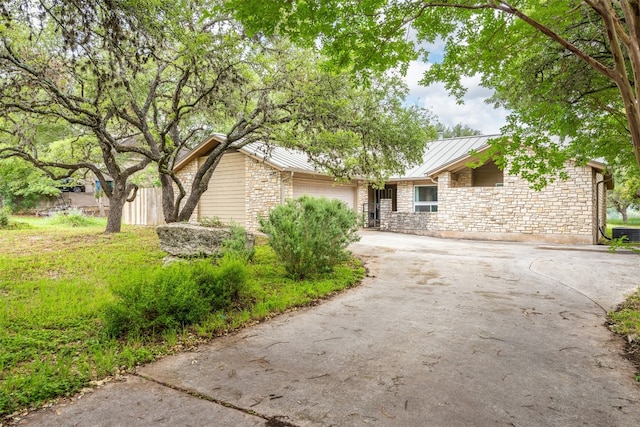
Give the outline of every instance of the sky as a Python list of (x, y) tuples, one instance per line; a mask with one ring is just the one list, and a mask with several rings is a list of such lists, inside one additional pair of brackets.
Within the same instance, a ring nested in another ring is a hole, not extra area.
[[(444, 85), (440, 83), (431, 85), (427, 87), (422, 86), (418, 83), (427, 68), (431, 65), (423, 61), (413, 61), (410, 65), (405, 80), (409, 87), (410, 92), (407, 101), (408, 105), (416, 105), (426, 108), (436, 115), (438, 120), (446, 126), (451, 127), (459, 123), (481, 131), (482, 134), (495, 134), (500, 133), (500, 128), (506, 124), (506, 117), (508, 113), (504, 108), (494, 109), (492, 105), (486, 104), (485, 100), (492, 95), (492, 90), (480, 87), (480, 77), (465, 78), (461, 81), (468, 90), (464, 98), (464, 104), (458, 105), (454, 97), (448, 95)], [(442, 60), (443, 47), (441, 43), (428, 46), (429, 58), (436, 63)]]

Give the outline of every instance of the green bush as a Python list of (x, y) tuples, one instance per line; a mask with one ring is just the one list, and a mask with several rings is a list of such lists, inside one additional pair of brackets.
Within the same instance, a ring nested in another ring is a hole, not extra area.
[(240, 258), (224, 257), (216, 267), (210, 260), (199, 260), (192, 263), (176, 263), (160, 270), (150, 277), (139, 275), (113, 287), (112, 291), (117, 300), (106, 307), (105, 314), (105, 324), (108, 335), (119, 336), (126, 334), (144, 335), (157, 333), (196, 323), (201, 320), (209, 313), (215, 310), (228, 308), (235, 302), (239, 300), (248, 277), (248, 269)]
[(0, 228), (3, 228), (8, 227), (9, 223), (9, 219), (7, 210), (3, 208), (1, 208), (0, 211)]
[(235, 224), (231, 224), (229, 227), (231, 233), (230, 237), (223, 241), (221, 246), (222, 250), (221, 252), (223, 256), (229, 255), (232, 257), (240, 258), (246, 261), (250, 261), (253, 257), (256, 250), (252, 244), (249, 248), (247, 245), (247, 234), (244, 228)]
[(94, 220), (86, 216), (81, 210), (77, 209), (70, 209), (66, 211), (57, 212), (52, 218), (51, 222), (54, 224), (64, 225), (74, 227), (79, 227), (90, 226), (94, 224)]
[(240, 303), (246, 287), (249, 272), (244, 259), (232, 254), (227, 254), (218, 263), (218, 267), (214, 270), (212, 275), (196, 274), (196, 280), (204, 296), (211, 306), (212, 310), (226, 309), (237, 303)]
[(200, 219), (200, 225), (206, 227), (217, 228), (221, 228), (225, 226), (225, 225), (219, 217), (215, 216), (211, 217), (204, 217)]
[(354, 211), (341, 201), (304, 196), (295, 200), (289, 200), (286, 204), (278, 206), (272, 210), (267, 218), (260, 218), (260, 230), (268, 235), (270, 244), (284, 265), (289, 275), (294, 278), (303, 278), (312, 274), (330, 271), (337, 264), (348, 259), (349, 255), (346, 249), (350, 243), (360, 240), (357, 234), (358, 226), (358, 218)]

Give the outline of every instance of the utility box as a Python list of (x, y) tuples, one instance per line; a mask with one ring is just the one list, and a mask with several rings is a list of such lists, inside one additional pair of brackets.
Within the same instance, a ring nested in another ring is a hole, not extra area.
[(627, 238), (626, 242), (631, 242), (635, 243), (640, 242), (640, 228), (624, 227), (614, 227), (612, 230), (612, 238), (617, 239), (626, 236)]

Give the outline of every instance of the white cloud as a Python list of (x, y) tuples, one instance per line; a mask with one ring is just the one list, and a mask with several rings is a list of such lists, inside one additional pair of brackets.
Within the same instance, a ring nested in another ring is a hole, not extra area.
[(444, 85), (440, 83), (434, 84), (427, 87), (422, 86), (418, 83), (424, 73), (430, 67), (429, 63), (415, 61), (410, 64), (405, 80), (410, 88), (408, 103), (412, 105), (416, 104), (433, 112), (441, 123), (447, 126), (453, 126), (460, 123), (479, 130), (484, 134), (500, 133), (500, 128), (505, 125), (507, 112), (504, 108), (494, 109), (492, 105), (486, 104), (485, 100), (493, 94), (491, 90), (480, 86), (480, 77), (463, 78), (462, 83), (468, 90), (464, 98), (464, 104), (457, 104), (455, 98), (448, 95)]

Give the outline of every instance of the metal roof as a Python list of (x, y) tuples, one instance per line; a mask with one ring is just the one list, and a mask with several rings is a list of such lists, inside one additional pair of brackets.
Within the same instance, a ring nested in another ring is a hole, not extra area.
[(496, 134), (494, 135), (468, 136), (435, 140), (428, 143), (423, 156), (423, 162), (419, 165), (407, 171), (401, 176), (395, 176), (391, 179), (425, 178), (432, 172), (463, 159), (469, 156), (469, 152), (474, 150), (478, 151), (488, 146), (488, 141), (502, 135)]
[[(471, 151), (481, 151), (489, 146), (489, 140), (503, 136), (499, 134), (491, 135), (469, 136), (435, 140), (428, 143), (424, 153), (422, 163), (406, 171), (403, 175), (393, 176), (389, 180), (404, 180), (430, 178), (431, 174), (440, 172), (449, 165), (453, 165), (468, 158)], [(239, 148), (240, 152), (253, 157), (281, 170), (325, 174), (314, 167), (306, 154), (300, 151), (273, 145), (268, 145), (262, 142), (252, 142)], [(176, 167), (178, 169), (191, 160), (192, 157), (203, 154), (213, 146), (226, 137), (222, 134), (214, 134), (185, 156), (181, 158)], [(602, 169), (603, 164), (597, 161), (591, 161), (590, 165)]]
[(309, 160), (308, 156), (304, 153), (297, 150), (285, 148), (278, 146), (269, 146), (261, 142), (252, 142), (240, 148), (239, 151), (264, 161), (277, 168), (283, 170), (301, 171), (319, 173)]
[[(436, 140), (428, 143), (423, 158), (423, 162), (419, 165), (406, 171), (404, 175), (391, 177), (390, 179), (414, 179), (427, 177), (431, 171), (435, 171), (443, 167), (468, 157), (470, 151), (483, 149), (488, 146), (488, 141), (501, 135), (485, 135), (481, 136), (471, 136)], [(254, 142), (241, 147), (240, 151), (266, 162), (279, 169), (320, 173), (309, 160), (308, 156), (301, 151), (275, 146), (269, 146), (260, 142)]]

